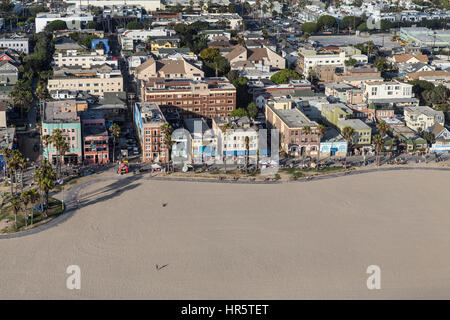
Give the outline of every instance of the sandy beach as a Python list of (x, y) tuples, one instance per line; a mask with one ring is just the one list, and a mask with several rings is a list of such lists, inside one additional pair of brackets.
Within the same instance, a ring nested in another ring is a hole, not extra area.
[[(131, 180), (118, 188), (116, 181), (100, 182), (85, 187), (80, 197), (83, 206), (69, 219), (60, 225), (36, 234), (14, 239), (0, 239), (0, 299), (294, 299), (450, 299), (450, 202), (449, 191), (450, 171), (418, 171), (379, 172), (304, 183), (297, 182), (267, 185), (203, 183), (167, 181)], [(77, 264), (81, 269), (81, 290), (66, 289), (66, 267)], [(368, 265), (378, 265), (381, 269), (381, 290), (367, 290)]]

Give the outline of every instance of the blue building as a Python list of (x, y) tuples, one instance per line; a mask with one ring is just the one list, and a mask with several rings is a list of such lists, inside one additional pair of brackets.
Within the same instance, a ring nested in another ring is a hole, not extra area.
[(321, 139), (320, 146), (320, 158), (323, 158), (332, 156), (345, 157), (347, 153), (348, 142), (344, 138), (336, 129), (328, 127), (325, 136)]

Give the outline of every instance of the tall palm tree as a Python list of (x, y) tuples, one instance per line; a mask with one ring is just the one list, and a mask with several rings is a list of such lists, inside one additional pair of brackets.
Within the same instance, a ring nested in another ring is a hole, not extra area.
[(57, 151), (58, 155), (58, 176), (61, 176), (62, 164), (64, 154), (69, 151), (69, 146), (67, 142), (65, 140), (62, 134), (62, 130), (60, 129), (55, 129), (52, 134), (48, 140), (48, 143), (52, 144)]
[(380, 163), (380, 153), (384, 145), (384, 140), (381, 135), (378, 134), (373, 137), (372, 142), (374, 144), (377, 156), (377, 164), (379, 167)]
[(377, 129), (381, 136), (384, 137), (389, 131), (389, 127), (385, 121), (380, 121), (376, 126)]
[(54, 187), (54, 182), (56, 177), (51, 165), (48, 161), (44, 161), (40, 167), (35, 172), (34, 178), (36, 183), (37, 183), (38, 189), (40, 193), (40, 199), (41, 209), (43, 209), (44, 215), (47, 216), (48, 199), (50, 190)]
[(246, 155), (245, 164), (246, 172), (248, 171), (249, 159), (249, 149), (250, 143), (249, 145), (250, 140), (248, 136), (245, 136), (244, 140), (245, 140)]
[(31, 225), (33, 225), (34, 213), (33, 205), (34, 205), (39, 198), (39, 195), (36, 189), (30, 189), (28, 192), (30, 200), (31, 206), (32, 204), (31, 211)]
[(318, 127), (318, 139), (319, 144), (317, 152), (317, 164), (316, 168), (318, 171), (318, 166), (320, 158), (320, 144), (321, 140), (325, 135), (327, 131), (327, 129), (325, 125), (319, 124)]
[(161, 134), (163, 137), (163, 142), (168, 152), (167, 157), (168, 162), (170, 161), (170, 157), (173, 144), (172, 135), (173, 129), (171, 125), (167, 123), (166, 123), (162, 125), (161, 124), (160, 131), (161, 129)]
[[(347, 154), (346, 156), (351, 152), (351, 149), (354, 137), (354, 129), (351, 127), (348, 126), (343, 128), (342, 133), (345, 139), (348, 143), (347, 150)], [(345, 167), (346, 165), (346, 158), (345, 159)]]
[[(6, 177), (6, 173), (9, 167), (8, 166), (8, 160), (10, 157), (12, 153), (12, 150), (9, 148), (5, 148), (0, 151), (0, 152), (3, 157), (4, 166), (3, 168), (5, 177)], [(11, 193), (12, 195), (12, 190)]]
[(15, 218), (15, 228), (17, 231), (17, 216), (19, 211), (21, 207), (21, 201), (19, 197), (14, 197), (11, 201), (11, 205), (13, 209)]
[(115, 161), (115, 151), (116, 139), (120, 136), (121, 130), (120, 126), (116, 123), (115, 123), (109, 127), (109, 131), (111, 132), (113, 139), (113, 164)]
[(26, 227), (28, 224), (28, 205), (30, 201), (30, 196), (28, 191), (27, 191), (20, 193), (20, 198), (24, 206), (23, 210), (24, 209), (25, 225)]

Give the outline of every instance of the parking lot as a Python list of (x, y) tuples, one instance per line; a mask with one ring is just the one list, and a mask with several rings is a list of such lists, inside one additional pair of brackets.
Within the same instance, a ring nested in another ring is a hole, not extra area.
[(388, 33), (381, 34), (374, 34), (364, 37), (365, 36), (347, 35), (338, 35), (316, 36), (312, 36), (308, 39), (317, 42), (322, 46), (329, 46), (333, 45), (337, 46), (352, 45), (369, 41), (371, 41), (376, 45), (381, 46), (385, 48), (391, 48), (400, 46), (397, 42), (390, 40), (391, 35)]

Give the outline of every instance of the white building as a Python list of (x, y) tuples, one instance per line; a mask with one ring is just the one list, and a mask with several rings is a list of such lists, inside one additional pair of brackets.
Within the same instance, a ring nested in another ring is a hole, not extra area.
[(48, 23), (58, 20), (65, 21), (68, 29), (79, 30), (88, 22), (93, 20), (93, 15), (87, 12), (85, 13), (74, 13), (70, 14), (62, 13), (50, 13), (44, 12), (36, 15), (35, 22), (36, 29), (36, 33), (44, 31), (44, 30)]
[(109, 56), (105, 54), (103, 49), (96, 49), (95, 51), (89, 52), (81, 53), (76, 50), (68, 50), (64, 52), (56, 52), (53, 56), (53, 64), (57, 67), (79, 67), (85, 69), (97, 66), (108, 65), (116, 69), (118, 68), (118, 60)]
[(18, 52), (22, 52), (26, 54), (29, 54), (29, 40), (26, 38), (14, 37), (10, 37), (12, 38), (0, 38), (0, 48), (6, 48), (14, 50)]
[(123, 0), (65, 0), (65, 2), (72, 5), (81, 6), (88, 6), (101, 7), (108, 6), (108, 7), (116, 5), (124, 5), (125, 2), (129, 6), (141, 6), (147, 11), (155, 11), (159, 10), (164, 9), (164, 5), (162, 4), (160, 0), (128, 0), (124, 2)]
[(298, 56), (298, 64), (303, 73), (305, 77), (309, 76), (310, 72), (318, 66), (323, 66), (332, 65), (338, 67), (345, 67), (345, 61), (351, 59), (355, 59), (358, 63), (365, 64), (368, 62), (368, 56), (361, 54), (360, 50), (354, 48), (346, 47), (342, 47), (337, 50), (333, 51), (322, 51), (320, 52), (315, 50), (307, 49), (300, 48)]
[(366, 82), (364, 86), (364, 96), (367, 102), (380, 102), (384, 100), (389, 101), (393, 101), (396, 99), (410, 99), (414, 97), (412, 90), (413, 85), (394, 81), (388, 82), (378, 81), (373, 82)]
[(129, 51), (133, 51), (135, 42), (139, 41), (145, 43), (148, 38), (157, 37), (167, 37), (175, 35), (175, 31), (168, 29), (164, 27), (157, 27), (147, 30), (143, 29), (135, 30), (126, 30), (121, 32), (119, 36), (119, 42), (121, 45), (122, 50)]

